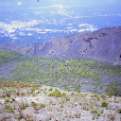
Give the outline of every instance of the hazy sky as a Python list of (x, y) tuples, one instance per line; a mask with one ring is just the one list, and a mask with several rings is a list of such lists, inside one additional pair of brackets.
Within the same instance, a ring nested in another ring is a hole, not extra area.
[[(9, 13), (9, 10), (13, 10), (17, 12), (18, 9), (23, 9), (25, 11), (29, 9), (31, 9), (31, 11), (41, 10), (40, 11), (40, 12), (45, 10), (50, 12), (51, 10), (58, 11), (58, 9), (61, 13), (61, 11), (66, 12), (65, 10), (68, 9), (73, 11), (78, 8), (78, 11), (81, 12), (85, 7), (91, 10), (92, 9), (111, 9), (109, 10), (117, 9), (119, 13), (120, 11), (121, 13), (121, 0), (39, 0), (39, 2), (36, 1), (38, 0), (0, 0), (0, 12), (3, 11), (8, 11)], [(85, 10), (86, 12), (86, 9)]]
[(38, 0), (0, 0), (0, 6), (7, 6), (5, 7), (10, 6), (15, 6), (13, 7), (20, 6), (18, 7), (22, 6), (20, 7), (24, 6), (28, 6), (28, 5), (32, 7), (32, 6), (34, 7), (36, 5), (41, 6), (39, 7), (45, 6), (59, 4), (61, 4), (65, 6), (82, 6), (93, 7), (95, 6), (100, 7), (113, 6), (117, 7), (115, 6), (120, 6), (121, 4), (121, 0), (39, 0), (38, 4), (36, 1)]
[[(69, 24), (74, 26), (78, 26), (81, 24), (90, 24), (95, 25), (100, 27), (121, 25), (121, 0), (0, 0), (0, 26), (6, 30), (11, 32), (12, 31), (19, 27), (20, 28), (26, 27), (26, 25), (28, 26), (32, 23), (33, 26), (44, 23), (43, 26), (45, 27), (49, 27), (53, 28), (55, 28), (49, 24), (59, 25), (62, 24), (62, 27), (68, 23)], [(65, 21), (65, 18), (69, 20), (71, 21)], [(27, 21), (27, 23), (25, 22), (23, 21)], [(60, 24), (57, 23), (61, 22), (60, 23)], [(47, 25), (48, 22), (48, 26)]]
[[(39, 19), (42, 17), (49, 17), (49, 15), (52, 15), (52, 16), (50, 16), (50, 20), (53, 17), (53, 18), (57, 18), (58, 14), (59, 15), (66, 17), (70, 17), (89, 16), (100, 16), (104, 15), (105, 16), (109, 15), (110, 16), (115, 16), (113, 15), (120, 17), (121, 15), (121, 0), (0, 0), (0, 21), (14, 19)], [(116, 18), (116, 20), (120, 20), (118, 19)], [(40, 2), (37, 2), (38, 1)]]

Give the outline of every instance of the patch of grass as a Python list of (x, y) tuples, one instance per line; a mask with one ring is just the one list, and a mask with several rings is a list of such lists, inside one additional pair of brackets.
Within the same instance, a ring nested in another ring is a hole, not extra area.
[(54, 90), (48, 94), (48, 96), (61, 97), (67, 96), (66, 95), (66, 94), (57, 89)]
[(14, 109), (11, 104), (7, 103), (9, 104), (5, 104), (5, 112), (12, 113), (14, 112)]
[(39, 87), (37, 86), (33, 86), (31, 90), (31, 92), (34, 96), (35, 95), (39, 94)]
[(47, 107), (45, 106), (47, 105), (43, 104), (32, 102), (32, 107), (36, 110), (37, 110)]
[(114, 81), (108, 85), (106, 91), (106, 93), (110, 96), (121, 96), (121, 84), (119, 84)]

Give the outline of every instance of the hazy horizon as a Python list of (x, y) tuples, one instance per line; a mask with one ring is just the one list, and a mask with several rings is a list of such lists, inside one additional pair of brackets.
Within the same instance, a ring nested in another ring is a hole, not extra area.
[[(121, 10), (120, 5), (121, 7), (121, 1), (119, 0), (100, 0), (102, 1), (93, 0), (93, 3), (92, 0), (68, 0), (70, 1), (62, 0), (39, 0), (39, 2), (36, 1), (38, 0), (3, 0), (5, 1), (0, 1), (0, 22), (10, 23), (14, 21), (27, 21), (36, 20), (47, 21), (51, 24), (60, 22), (60, 20), (63, 26), (63, 21), (66, 19), (73, 19), (73, 21), (77, 21), (79, 19), (82, 24), (92, 24), (96, 26), (103, 27), (108, 26), (112, 26), (121, 25)], [(75, 22), (76, 24), (78, 23), (76, 22)], [(0, 28), (1, 30), (1, 26)]]
[(94, 31), (101, 28), (110, 27), (121, 26), (121, 1), (119, 0), (100, 0), (102, 1), (90, 0), (38, 0), (3, 0), (5, 1), (0, 1), (0, 33), (4, 34), (5, 37), (10, 37), (11, 41), (18, 42), (17, 40), (23, 40), (22, 42), (27, 39), (33, 41), (37, 40), (42, 41), (46, 41), (49, 37), (50, 39), (50, 34), (53, 34), (53, 36), (57, 36), (58, 34), (62, 36), (66, 34), (71, 34), (86, 31)]

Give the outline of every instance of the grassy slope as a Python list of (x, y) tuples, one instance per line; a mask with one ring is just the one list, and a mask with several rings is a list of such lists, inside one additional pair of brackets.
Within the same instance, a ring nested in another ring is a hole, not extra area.
[[(109, 78), (118, 77), (118, 75), (120, 80), (121, 78), (121, 67), (119, 66), (115, 66), (108, 64), (102, 63), (92, 60), (83, 60), (85, 59), (77, 60), (78, 59), (70, 60), (62, 60), (43, 58), (31, 58), (20, 60), (20, 55), (14, 52), (2, 51), (0, 51), (0, 68), (2, 64), (3, 65), (7, 65), (5, 64), (8, 63), (15, 61), (13, 60), (18, 60), (12, 65), (7, 67), (7, 69), (13, 67), (13, 65), (17, 65), (15, 69), (9, 69), (13, 71), (8, 72), (11, 74), (6, 73), (6, 68), (2, 70), (5, 74), (0, 75), (3, 78), (0, 78), (0, 80), (8, 80), (19, 81), (34, 82), (38, 82), (44, 84), (55, 86), (63, 87), (68, 88), (73, 88), (79, 89), (82, 85), (82, 84), (86, 82), (82, 81), (81, 82), (79, 81), (84, 79), (87, 80), (87, 85), (90, 85), (90, 83), (96, 86), (97, 86), (101, 85), (101, 81), (104, 75), (111, 77)], [(6, 77), (2, 76), (3, 75), (7, 76)], [(10, 77), (8, 76), (9, 74), (10, 76)]]
[(15, 52), (11, 51), (0, 50), (0, 65), (4, 64), (13, 60), (17, 59), (17, 58), (21, 56)]
[[(94, 80), (90, 83), (95, 83), (96, 86), (100, 85), (100, 81), (104, 75), (111, 77), (111, 78), (119, 76), (121, 77), (121, 67), (119, 66), (115, 66), (94, 61), (95, 60), (68, 60), (64, 61), (52, 59), (42, 58), (34, 58), (27, 60), (19, 63), (16, 69), (12, 74), (12, 80), (22, 81), (39, 82), (43, 84), (45, 84), (63, 87), (79, 87), (80, 89), (80, 84), (79, 84), (81, 79)], [(116, 81), (115, 79), (114, 81)]]
[(12, 72), (16, 67), (17, 64), (22, 56), (19, 54), (13, 51), (1, 50), (0, 51), (0, 81), (5, 80), (9, 80), (10, 79), (9, 75), (10, 76)]

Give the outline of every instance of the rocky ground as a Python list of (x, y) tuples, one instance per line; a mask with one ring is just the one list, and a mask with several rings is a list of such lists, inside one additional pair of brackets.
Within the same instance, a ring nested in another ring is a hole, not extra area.
[(31, 86), (21, 85), (17, 84), (17, 86), (13, 84), (15, 86), (11, 87), (7, 84), (5, 85), (1, 85), (0, 92), (0, 121), (121, 121), (121, 97), (111, 97), (104, 95), (100, 95), (92, 93), (69, 92), (67, 91), (61, 90), (57, 88), (46, 86), (40, 86), (34, 85), (36, 86), (30, 85)]

